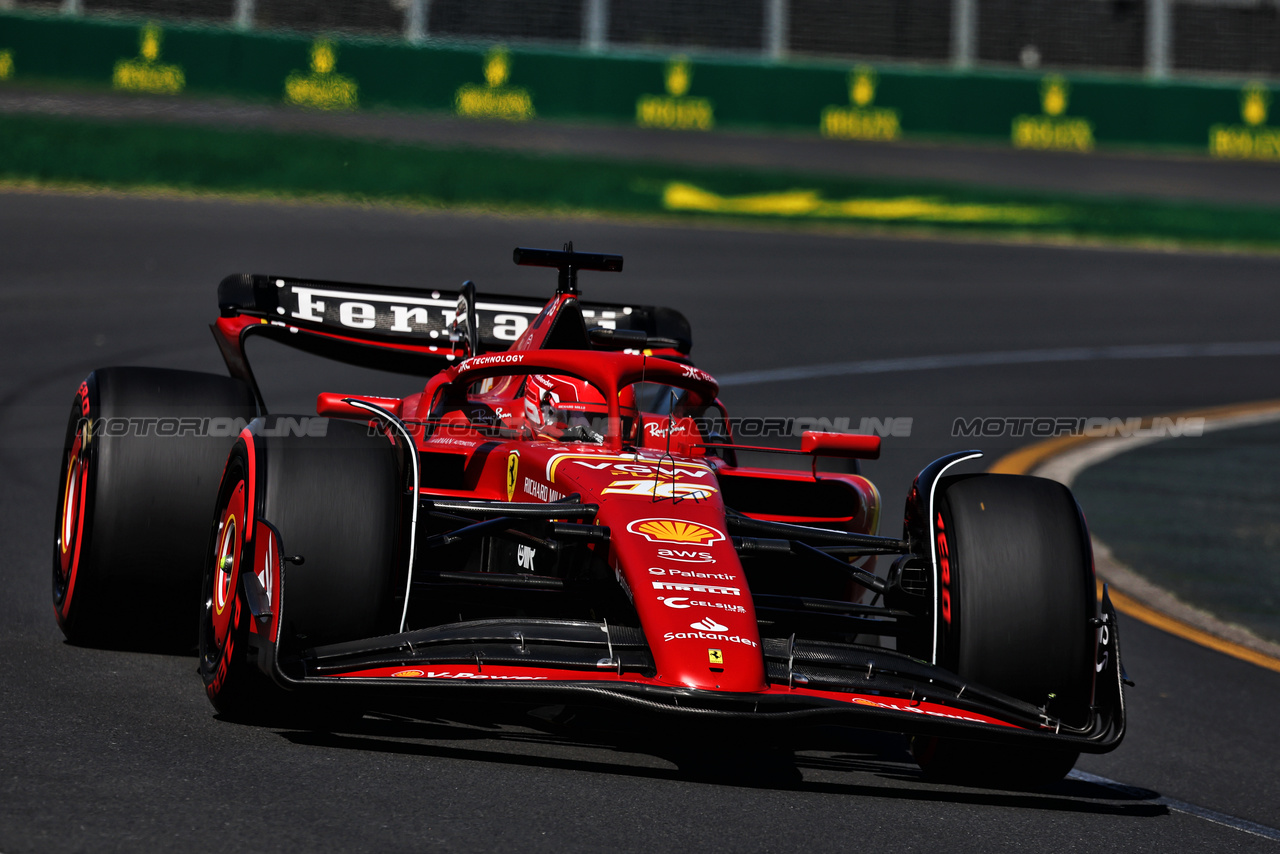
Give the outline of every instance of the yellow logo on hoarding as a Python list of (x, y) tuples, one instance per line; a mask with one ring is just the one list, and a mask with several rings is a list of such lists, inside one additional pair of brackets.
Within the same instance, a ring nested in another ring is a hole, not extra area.
[(535, 111), (530, 94), (524, 88), (506, 86), (511, 72), (511, 58), (504, 48), (496, 48), (486, 56), (483, 71), (485, 86), (469, 83), (460, 87), (455, 94), (455, 108), (458, 115), (485, 118), (496, 118), (515, 121), (523, 121), (535, 117)]
[(1043, 114), (1038, 116), (1020, 115), (1013, 119), (1011, 136), (1013, 145), (1018, 148), (1088, 152), (1094, 148), (1093, 124), (1088, 119), (1065, 116), (1069, 101), (1070, 85), (1063, 77), (1051, 76), (1042, 80), (1040, 90), (1041, 105)]
[(679, 520), (659, 518), (638, 520), (628, 524), (627, 530), (645, 537), (649, 542), (709, 544), (724, 540), (724, 535), (716, 529), (695, 523)]
[(1260, 83), (1251, 83), (1244, 87), (1240, 96), (1240, 108), (1243, 125), (1212, 125), (1209, 134), (1209, 152), (1213, 156), (1222, 158), (1280, 160), (1280, 129), (1273, 129), (1266, 126), (1271, 96), (1271, 92)]
[(507, 460), (506, 481), (506, 493), (508, 502), (513, 499), (517, 483), (519, 455), (518, 452), (512, 451), (509, 455)]
[(1270, 93), (1263, 87), (1257, 84), (1253, 84), (1245, 87), (1241, 96), (1241, 114), (1243, 119), (1248, 125), (1257, 126), (1264, 124), (1267, 118), (1270, 98)]
[(714, 125), (714, 105), (709, 99), (698, 97), (687, 97), (693, 75), (692, 66), (685, 57), (674, 57), (668, 62), (664, 71), (664, 85), (667, 95), (641, 95), (636, 101), (636, 123), (642, 127), (687, 130), (710, 130)]
[(831, 138), (871, 140), (893, 140), (901, 137), (900, 118), (897, 110), (871, 106), (875, 98), (878, 79), (876, 71), (868, 66), (860, 66), (849, 72), (848, 79), (849, 98), (852, 106), (829, 105), (823, 109), (820, 119), (820, 130), (823, 136)]
[(1042, 109), (1045, 114), (1054, 117), (1062, 115), (1067, 107), (1069, 90), (1066, 81), (1057, 77), (1050, 77), (1041, 82), (1041, 91)]
[(8, 50), (0, 51), (0, 80), (8, 79), (12, 77), (14, 70), (14, 65), (12, 51)]
[(325, 110), (354, 109), (358, 104), (358, 86), (352, 78), (335, 72), (337, 47), (328, 40), (318, 40), (312, 46), (310, 56), (310, 72), (291, 71), (285, 81), (285, 100), (291, 104)]
[[(176, 94), (185, 87), (185, 74), (179, 66), (159, 62), (161, 51), (162, 31), (155, 24), (148, 24), (142, 28), (140, 35), (139, 58), (118, 60), (113, 68), (112, 87), (117, 90), (147, 92), (161, 94)], [(6, 76), (0, 70), (0, 77)]]
[(683, 97), (688, 91), (692, 76), (688, 61), (683, 58), (676, 58), (669, 63), (666, 71), (665, 84), (667, 93), (673, 97)]

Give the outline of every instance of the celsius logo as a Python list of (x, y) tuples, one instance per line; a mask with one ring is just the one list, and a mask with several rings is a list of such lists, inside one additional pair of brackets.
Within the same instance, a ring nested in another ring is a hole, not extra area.
[(728, 627), (720, 624), (708, 617), (698, 622), (693, 623), (689, 626), (694, 629), (705, 631), (716, 632), (725, 631)]
[(628, 531), (645, 537), (649, 542), (701, 545), (708, 545), (725, 539), (724, 534), (716, 529), (696, 523), (668, 518), (651, 518), (632, 521), (627, 527)]
[(685, 549), (668, 549), (664, 548), (658, 550), (657, 553), (660, 558), (681, 562), (700, 563), (714, 563), (715, 559), (712, 554), (708, 552)]

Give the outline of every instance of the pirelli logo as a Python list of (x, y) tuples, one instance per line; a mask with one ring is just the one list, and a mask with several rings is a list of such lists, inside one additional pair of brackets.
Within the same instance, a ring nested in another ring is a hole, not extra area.
[(654, 590), (690, 592), (717, 595), (740, 596), (740, 589), (735, 587), (705, 585), (663, 581), (652, 581)]

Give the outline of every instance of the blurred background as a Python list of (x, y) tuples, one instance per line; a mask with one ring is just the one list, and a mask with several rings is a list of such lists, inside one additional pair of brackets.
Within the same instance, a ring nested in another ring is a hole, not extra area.
[(176, 22), (227, 22), (246, 29), (287, 29), (422, 40), (500, 41), (571, 48), (598, 53), (655, 50), (762, 55), (775, 61), (787, 58), (859, 58), (969, 67), (1119, 71), (1161, 78), (1173, 74), (1275, 75), (1280, 67), (1280, 8), (1269, 0), (823, 0), (534, 0), (362, 0), (353, 3), (318, 0), (3, 0), (0, 9), (55, 11), (70, 15), (135, 15)]

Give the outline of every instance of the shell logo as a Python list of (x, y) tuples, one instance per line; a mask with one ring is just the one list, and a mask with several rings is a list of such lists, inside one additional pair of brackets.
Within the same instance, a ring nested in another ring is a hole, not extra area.
[(627, 531), (643, 536), (651, 542), (706, 545), (724, 540), (724, 534), (715, 528), (681, 520), (661, 518), (635, 520), (627, 526)]
[(425, 675), (424, 671), (417, 669), (411, 669), (409, 670), (403, 670), (391, 674), (392, 677), (406, 677), (410, 678), (417, 677), (421, 677)]

